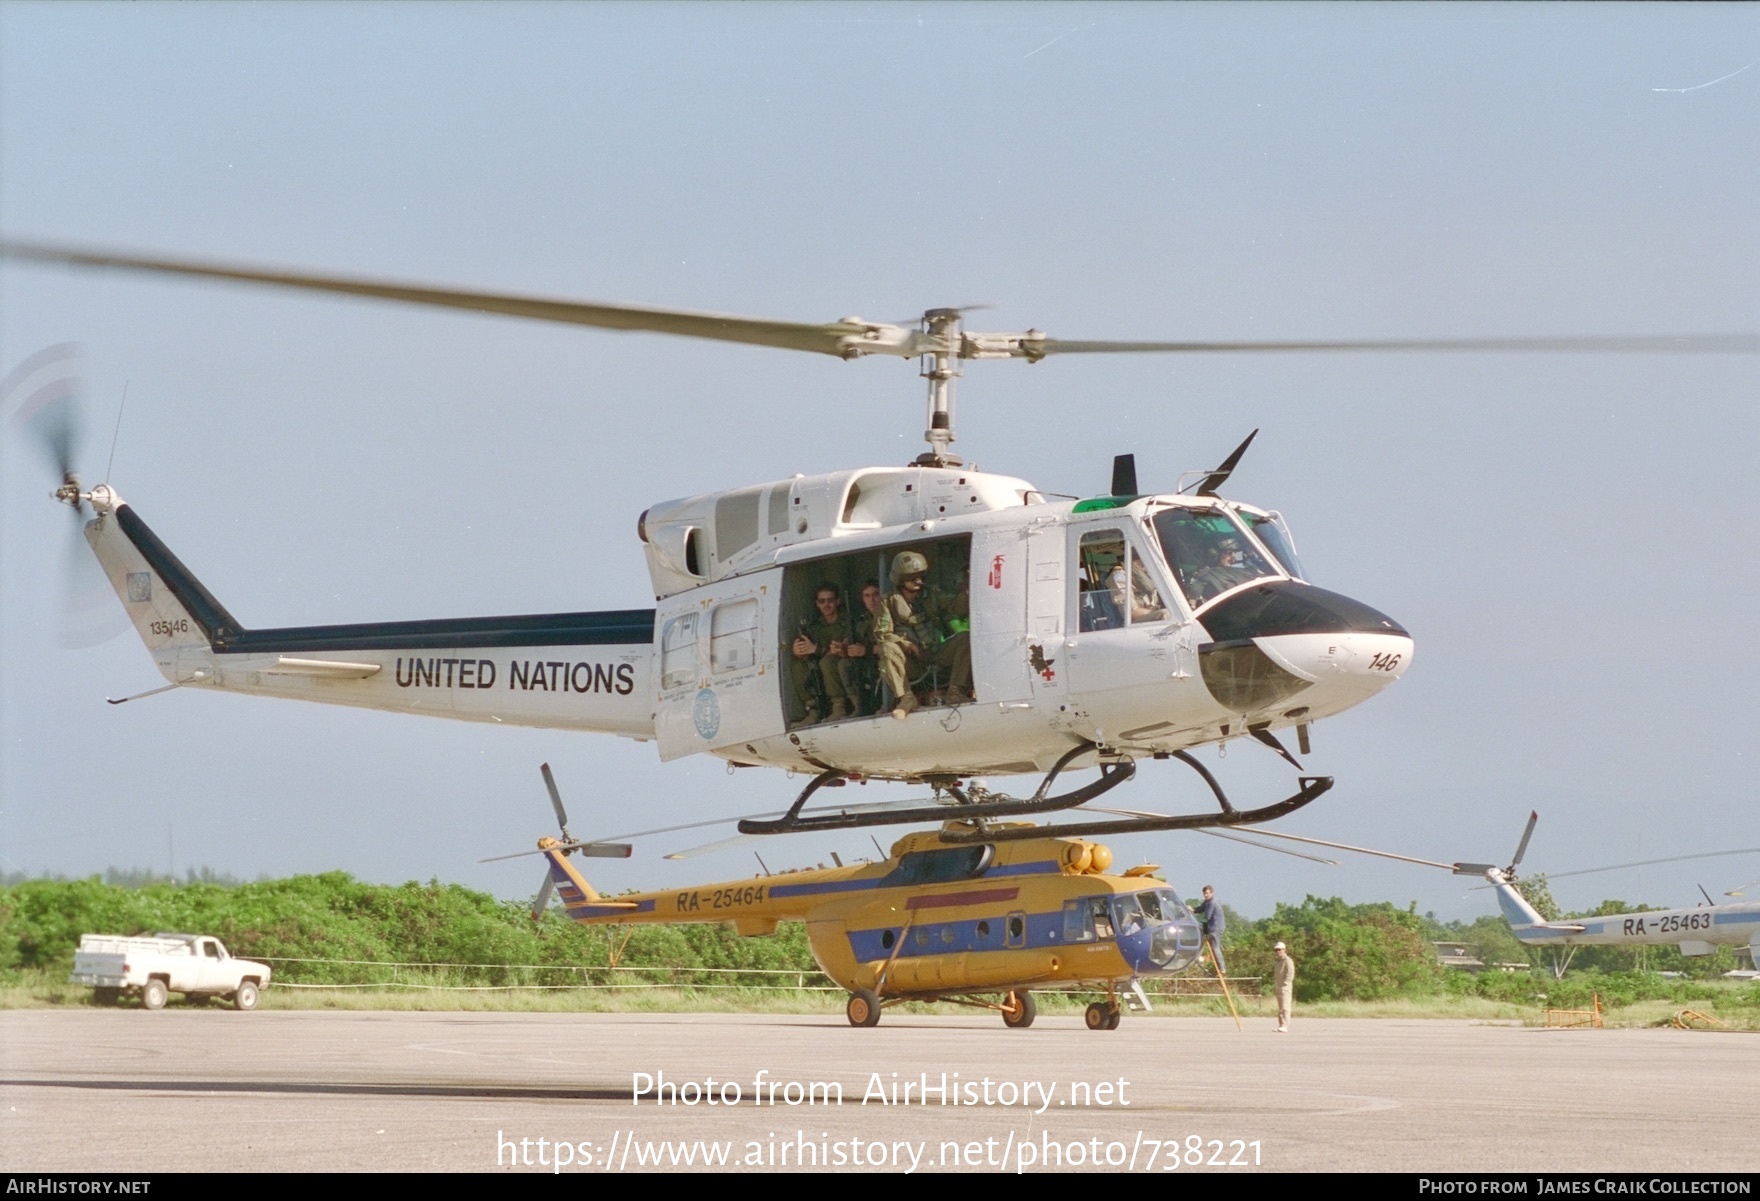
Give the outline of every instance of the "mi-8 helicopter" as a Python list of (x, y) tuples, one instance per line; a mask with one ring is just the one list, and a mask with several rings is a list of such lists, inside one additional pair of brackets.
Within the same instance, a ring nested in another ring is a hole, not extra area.
[[(239, 623), (108, 484), (84, 489), (65, 460), (58, 499), (93, 512), (85, 533), (169, 687), (199, 687), (654, 740), (663, 760), (708, 753), (731, 763), (814, 773), (782, 819), (742, 825), (750, 833), (945, 819), (941, 807), (817, 817), (803, 810), (815, 791), (856, 778), (926, 783), (964, 805), (973, 821), (1074, 807), (1130, 779), (1138, 758), (1180, 758), (1205, 776), (1219, 807), (1131, 828), (1246, 824), (1284, 815), (1327, 791), (1330, 778), (1305, 776), (1286, 800), (1238, 810), (1189, 752), (1194, 747), (1250, 736), (1300, 766), (1276, 733), (1292, 728), (1305, 752), (1309, 725), (1373, 697), (1410, 668), (1413, 639), (1391, 616), (1309, 583), (1279, 514), (1220, 496), (1247, 443), (1182, 491), (1142, 495), (1130, 456), (1119, 456), (1108, 491), (1084, 498), (1046, 493), (1024, 479), (968, 469), (954, 451), (952, 384), (966, 360), (1096, 353), (1363, 350), (1754, 350), (1753, 337), (1225, 343), (1065, 341), (1041, 333), (970, 333), (958, 309), (930, 309), (916, 328), (857, 319), (807, 324), (486, 293), (14, 243), (3, 248), (11, 258), (231, 280), (862, 358), (873, 354), (920, 359), (929, 386), (926, 452), (910, 464), (803, 476), (652, 505), (638, 518), (656, 609), (252, 630)], [(862, 614), (869, 591), (891, 628), (822, 639), (810, 631)], [(987, 791), (977, 777), (1038, 773), (1042, 783), (1023, 800)], [(841, 698), (814, 691), (811, 676), (841, 671), (841, 657), (869, 660), (844, 677)], [(1062, 772), (1098, 767), (1099, 781), (1054, 795)], [(1105, 822), (1065, 830), (1073, 835), (1120, 828)], [(815, 659), (803, 689), (798, 659)]]
[(541, 770), (563, 835), (537, 842), (548, 868), (532, 912), (538, 918), (556, 894), (569, 918), (584, 925), (729, 923), (743, 936), (771, 935), (782, 921), (804, 921), (813, 956), (827, 976), (850, 993), (845, 1014), (853, 1027), (874, 1027), (886, 1007), (909, 1001), (943, 1001), (996, 1010), (1011, 1029), (1031, 1026), (1038, 1010), (1031, 989), (1081, 987), (1105, 992), (1085, 1010), (1085, 1024), (1090, 1030), (1118, 1029), (1124, 1010), (1121, 987), (1148, 1009), (1140, 981), (1180, 973), (1199, 959), (1201, 928), (1177, 893), (1146, 863), (1113, 875), (1111, 848), (1034, 824), (948, 820), (940, 830), (912, 832), (897, 840), (884, 860), (789, 871), (693, 887), (603, 897), (568, 859), (628, 857), (628, 843), (574, 840), (550, 767)]

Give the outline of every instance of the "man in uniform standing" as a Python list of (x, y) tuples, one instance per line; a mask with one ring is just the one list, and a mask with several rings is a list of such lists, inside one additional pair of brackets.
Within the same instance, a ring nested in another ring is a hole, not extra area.
[[(830, 705), (829, 720), (840, 720), (856, 712), (857, 687), (854, 668), (847, 651), (855, 641), (852, 623), (843, 611), (840, 594), (834, 585), (822, 583), (815, 592), (816, 619), (803, 623), (801, 632), (792, 643), (790, 668), (795, 694), (805, 713), (804, 722), (811, 725), (822, 719), (818, 696), (823, 695)], [(817, 677), (818, 691), (813, 687)]]
[(1287, 1034), (1293, 1001), (1293, 984), (1295, 976), (1295, 965), (1284, 943), (1280, 941), (1274, 945), (1275, 958), (1273, 980), (1278, 1010), (1278, 1023), (1275, 1032)]
[(904, 551), (894, 558), (889, 574), (895, 591), (884, 599), (876, 621), (876, 651), (881, 674), (895, 698), (892, 717), (902, 720), (918, 706), (910, 679), (925, 667), (935, 667), (945, 685), (944, 700), (951, 705), (970, 702), (971, 666), (969, 631), (950, 632), (949, 618), (954, 615), (948, 603), (927, 588), (928, 561), (920, 552)]

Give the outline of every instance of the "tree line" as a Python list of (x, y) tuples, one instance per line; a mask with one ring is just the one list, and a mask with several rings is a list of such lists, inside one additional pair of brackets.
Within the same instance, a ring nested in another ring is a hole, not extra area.
[[(115, 872), (110, 880), (11, 879), (0, 887), (0, 980), (66, 976), (82, 933), (135, 934), (174, 930), (218, 935), (235, 955), (271, 959), (281, 981), (317, 984), (378, 984), (388, 978), (382, 963), (468, 965), (398, 970), (398, 979), (505, 985), (607, 983), (613, 966), (652, 969), (657, 979), (677, 984), (737, 983), (757, 987), (773, 982), (763, 971), (817, 971), (801, 923), (785, 923), (775, 935), (743, 939), (725, 924), (585, 928), (553, 910), (534, 923), (527, 901), (504, 901), (457, 884), (373, 884), (336, 872), (243, 883), (203, 869), (183, 880)], [(1458, 993), (1525, 1002), (1544, 990), (1558, 1006), (1598, 990), (1606, 1001), (1670, 995), (1663, 971), (1703, 980), (1738, 966), (1732, 949), (1689, 960), (1673, 947), (1581, 949), (1562, 983), (1546, 972), (1491, 970), (1473, 974), (1441, 967), (1433, 943), (1462, 942), (1487, 965), (1543, 965), (1540, 951), (1517, 942), (1499, 916), (1449, 923), (1385, 902), (1358, 904), (1310, 896), (1256, 921), (1227, 910), (1226, 954), (1232, 976), (1270, 976), (1273, 944), (1283, 940), (1298, 963), (1298, 1000), (1370, 1000)], [(1609, 913), (1636, 907), (1609, 900), (1596, 909)], [(1549, 903), (1537, 878), (1534, 897)]]

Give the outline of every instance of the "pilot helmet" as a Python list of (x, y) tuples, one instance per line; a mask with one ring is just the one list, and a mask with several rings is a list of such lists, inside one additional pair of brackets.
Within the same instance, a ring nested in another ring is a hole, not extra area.
[(893, 560), (890, 571), (890, 579), (895, 586), (908, 576), (916, 574), (926, 574), (928, 570), (927, 560), (921, 553), (913, 551), (899, 553)]

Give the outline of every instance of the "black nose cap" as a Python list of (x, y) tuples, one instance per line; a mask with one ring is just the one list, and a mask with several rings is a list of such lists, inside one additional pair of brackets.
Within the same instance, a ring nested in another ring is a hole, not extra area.
[(1203, 614), (1200, 620), (1214, 643), (1288, 634), (1366, 632), (1411, 636), (1399, 623), (1363, 603), (1327, 590), (1298, 582), (1278, 580), (1252, 587), (1225, 599)]

